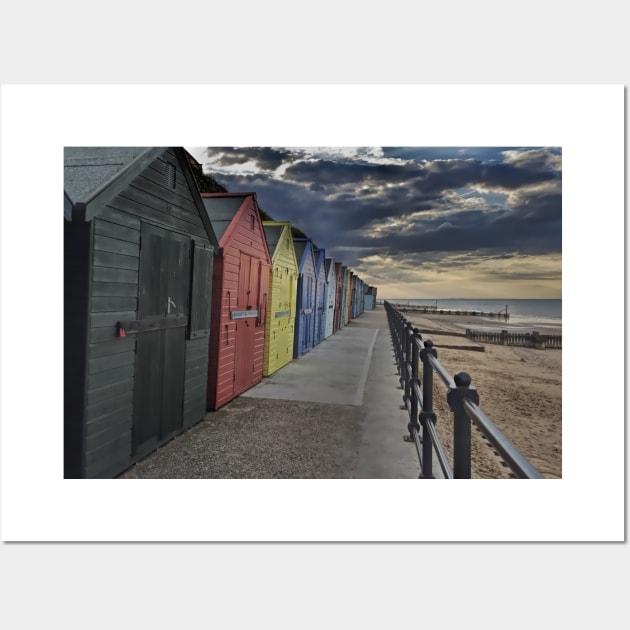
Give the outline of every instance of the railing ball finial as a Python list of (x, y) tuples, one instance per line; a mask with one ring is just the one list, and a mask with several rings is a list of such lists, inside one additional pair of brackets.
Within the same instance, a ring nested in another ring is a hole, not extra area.
[(428, 339), (424, 342), (425, 349), (426, 348), (432, 348), (433, 346), (434, 345), (432, 340)]
[(461, 387), (469, 387), (472, 380), (471, 376), (466, 372), (459, 372), (453, 376), (456, 386)]

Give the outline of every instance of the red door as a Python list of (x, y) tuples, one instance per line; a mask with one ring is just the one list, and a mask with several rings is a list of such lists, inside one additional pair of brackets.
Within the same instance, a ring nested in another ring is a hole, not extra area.
[(241, 252), (240, 257), (239, 288), (237, 307), (235, 361), (234, 393), (238, 394), (246, 389), (256, 380), (254, 370), (254, 357), (256, 330), (256, 325), (258, 320), (259, 296), (259, 279), (261, 262), (245, 253)]

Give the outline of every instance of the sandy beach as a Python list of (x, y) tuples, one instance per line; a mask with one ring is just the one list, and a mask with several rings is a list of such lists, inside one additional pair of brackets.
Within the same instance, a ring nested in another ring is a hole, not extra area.
[[(464, 371), (469, 373), (479, 394), (479, 407), (545, 478), (562, 478), (562, 351), (558, 349), (539, 349), (476, 343), (464, 337), (451, 335), (469, 329), (492, 328), (508, 330), (515, 328), (508, 323), (486, 320), (473, 316), (405, 313), (405, 317), (420, 329), (424, 340), (431, 339), (438, 353), (438, 359), (451, 375)], [(472, 478), (510, 478), (510, 471), (488, 445), (480, 433), (473, 429), (472, 442)], [(438, 420), (437, 427), (447, 453), (452, 457), (452, 420), (447, 423), (446, 418), (453, 419), (446, 401), (446, 388), (440, 379), (436, 378), (434, 384), (434, 407)], [(537, 326), (531, 329), (518, 328), (519, 332), (531, 332), (535, 330), (542, 334), (562, 335), (562, 327), (545, 327)], [(448, 346), (479, 347), (483, 345), (484, 352), (446, 347)]]

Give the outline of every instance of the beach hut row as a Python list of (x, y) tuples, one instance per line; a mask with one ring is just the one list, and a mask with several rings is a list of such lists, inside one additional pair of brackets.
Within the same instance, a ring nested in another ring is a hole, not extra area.
[(255, 192), (231, 193), (200, 193), (191, 169), (191, 156), (181, 147), (149, 148), (119, 147), (97, 148), (67, 147), (64, 158), (64, 477), (69, 478), (112, 478), (206, 416), (208, 410), (216, 410), (340, 330), (367, 308), (374, 308), (376, 289), (365, 284), (355, 273), (308, 238), (294, 238), (290, 221), (263, 221)]

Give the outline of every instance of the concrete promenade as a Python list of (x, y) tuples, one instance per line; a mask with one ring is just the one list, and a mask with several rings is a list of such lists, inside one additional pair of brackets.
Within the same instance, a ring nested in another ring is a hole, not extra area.
[(417, 478), (420, 470), (414, 445), (403, 441), (403, 437), (407, 432), (408, 417), (406, 411), (399, 409), (402, 402), (402, 391), (399, 387), (385, 307), (379, 306), (375, 310), (362, 313), (345, 327), (316, 346), (307, 354), (292, 362), (241, 396), (252, 398), (279, 399), (330, 404), (329, 414), (335, 415), (340, 412), (334, 405), (353, 405), (361, 408), (360, 441), (358, 445), (356, 478)]
[(418, 478), (420, 471), (415, 445), (402, 440), (407, 431), (408, 415), (400, 406), (402, 402), (387, 319), (383, 305), (364, 312), (345, 327), (217, 411), (208, 413), (205, 419), (125, 472), (120, 478), (354, 478), (371, 479)]

